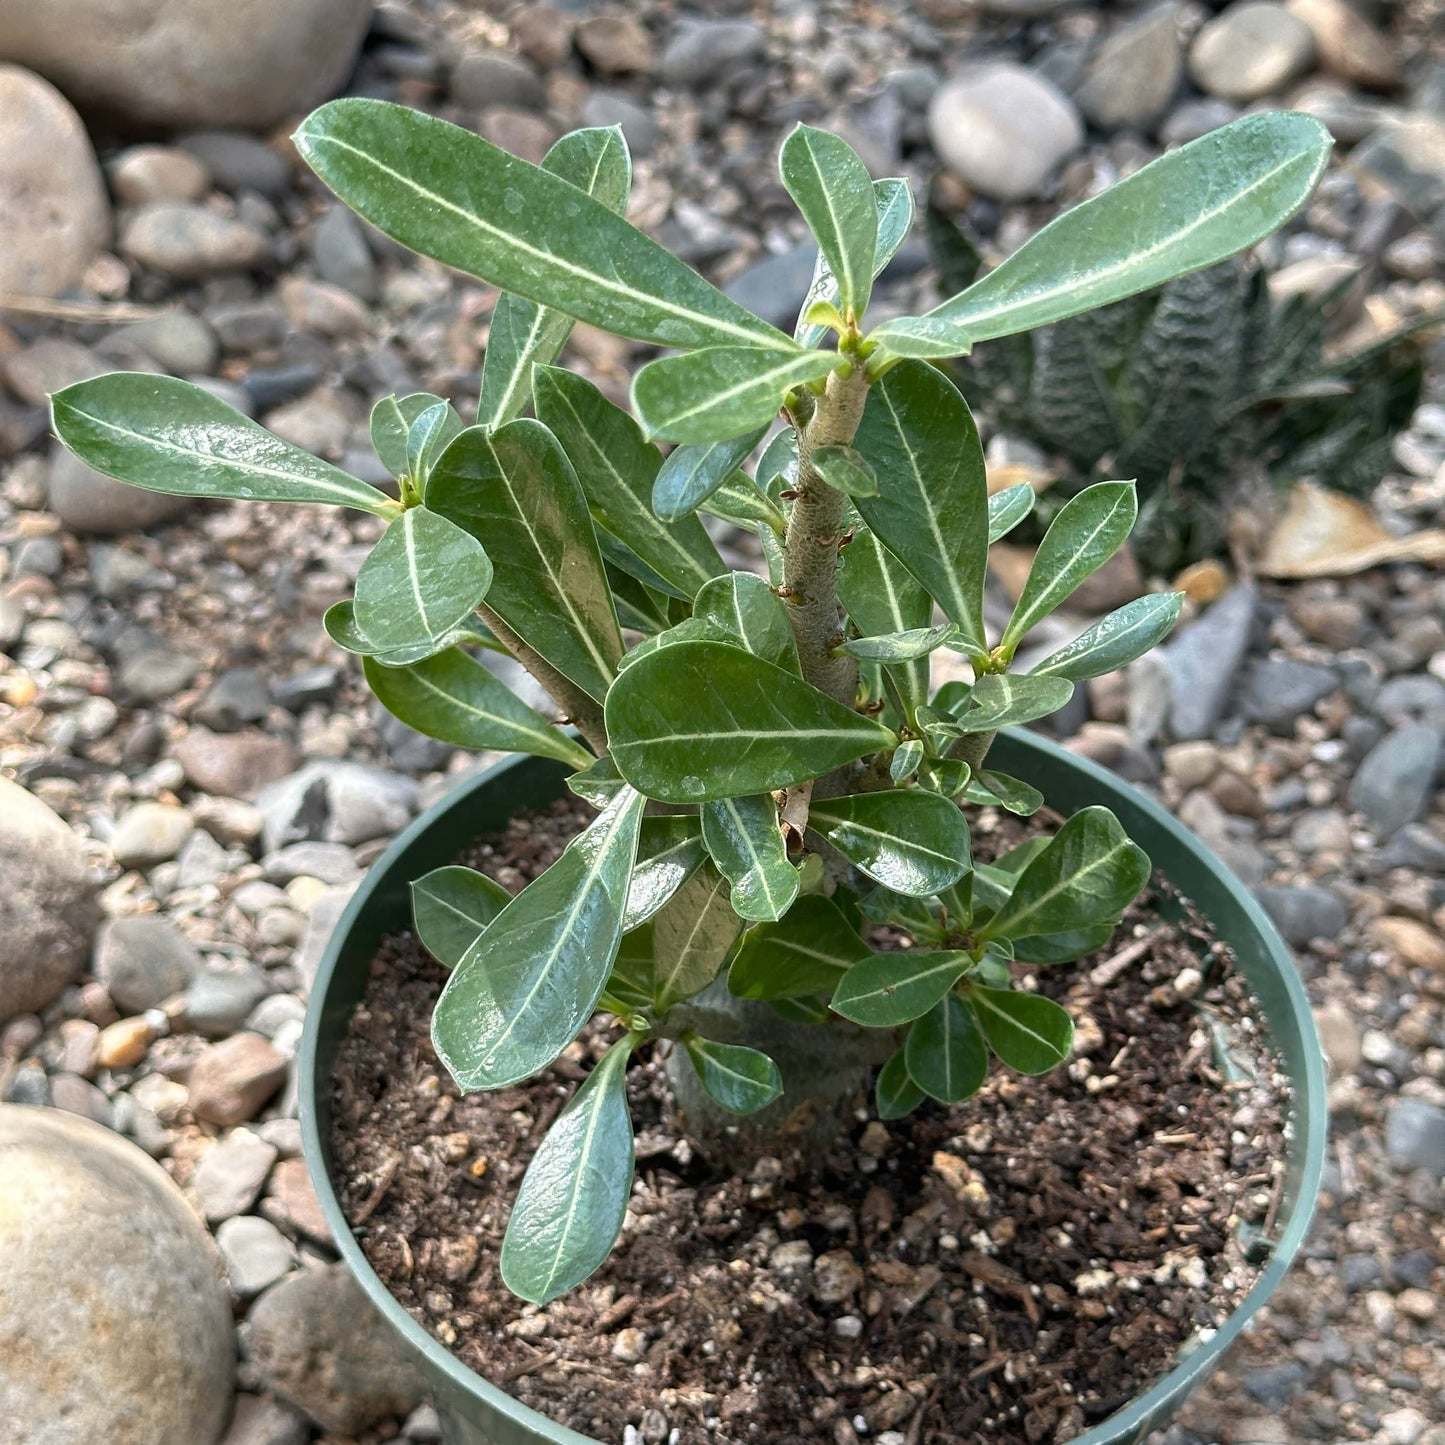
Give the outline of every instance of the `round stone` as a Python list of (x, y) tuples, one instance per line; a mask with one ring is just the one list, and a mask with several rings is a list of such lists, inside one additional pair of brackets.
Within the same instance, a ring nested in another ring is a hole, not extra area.
[(145, 869), (174, 858), (193, 829), (191, 817), (183, 808), (151, 802), (143, 802), (128, 810), (119, 820), (110, 842), (111, 854), (122, 869)]
[(200, 971), (200, 957), (194, 947), (165, 919), (150, 914), (108, 919), (98, 935), (95, 952), (95, 972), (117, 1007), (136, 1014), (158, 1006), (173, 995), (182, 992)]
[(1309, 26), (1282, 5), (1269, 0), (1244, 0), (1231, 6), (1199, 31), (1189, 53), (1189, 69), (1194, 82), (1207, 94), (1243, 104), (1281, 91), (1311, 67), (1316, 43)]
[(235, 1348), (230, 1305), (213, 1244), (169, 1176), (137, 1147), (94, 1122), (51, 1110), (0, 1104), (0, 1278), (0, 1392), (7, 1430), (29, 1445), (92, 1445), (101, 1441), (144, 1441), (148, 1445), (211, 1445), (221, 1434), (231, 1407)]
[(190, 506), (190, 499), (130, 486), (99, 473), (57, 444), (52, 451), (48, 474), (48, 506), (70, 530), (84, 534), (107, 535), (146, 529), (176, 517)]

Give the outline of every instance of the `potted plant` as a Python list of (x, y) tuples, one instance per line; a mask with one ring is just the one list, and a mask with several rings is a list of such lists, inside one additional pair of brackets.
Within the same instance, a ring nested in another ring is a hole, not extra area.
[[(1149, 1390), (1077, 1439), (1090, 1445), (1138, 1439), (1209, 1366), (1274, 1286), (1301, 1240), (1317, 1187), (1323, 1144), (1322, 1071), (1303, 993), (1283, 946), (1248, 894), (1177, 822), (1105, 773), (1013, 728), (1056, 711), (1080, 681), (1127, 664), (1169, 632), (1182, 599), (1153, 593), (1114, 612), (1022, 675), (1010, 670), (1022, 640), (1125, 542), (1137, 513), (1132, 482), (1104, 481), (1079, 492), (1052, 520), (1010, 619), (995, 637), (984, 626), (987, 547), (1031, 512), (1028, 487), (988, 495), (978, 437), (964, 399), (932, 361), (1132, 295), (1254, 244), (1302, 206), (1324, 166), (1329, 141), (1317, 121), (1295, 114), (1253, 115), (1182, 148), (1055, 220), (996, 270), (928, 314), (863, 326), (871, 286), (912, 223), (908, 185), (872, 179), (843, 140), (801, 125), (782, 146), (781, 177), (820, 242), (817, 274), (793, 338), (738, 307), (623, 219), (631, 168), (619, 130), (573, 132), (536, 168), (457, 127), (389, 104), (348, 98), (322, 107), (297, 132), (298, 149), (333, 191), (394, 239), (500, 287), (473, 425), (437, 396), (386, 398), (372, 414), (374, 444), (398, 482), (395, 499), (276, 438), (197, 388), (171, 378), (113, 373), (55, 395), (55, 430), (88, 464), (127, 483), (186, 495), (322, 502), (370, 511), (388, 524), (326, 628), (362, 665), (388, 710), (451, 744), (526, 754), (471, 778), (396, 841), (359, 891), (335, 934), (312, 999), (302, 1071), (309, 1161), (342, 1252), (425, 1366), (455, 1442), (583, 1441), (463, 1366), (385, 1293), (344, 1219), (329, 1170), (331, 1062), (382, 938), (409, 921), (449, 973), (430, 1026), (435, 1052), (461, 1091), (506, 1089), (537, 1076), (589, 1029), (600, 1055), (539, 1144), (515, 1199), (498, 1269), (507, 1288), (540, 1306), (577, 1287), (607, 1261), (628, 1209), (634, 1171), (628, 1065), (663, 1056), (678, 1118), (715, 1169), (785, 1155), (804, 1170), (855, 1117), (866, 1086), (882, 1119), (964, 1103), (982, 1087), (993, 1055), (1022, 1076), (1043, 1074), (1070, 1058), (1075, 1022), (1036, 977), (1098, 951), (1158, 867), (1203, 911), (1249, 985), (1293, 1083), (1293, 1134), (1266, 1267), (1239, 1309)], [(472, 840), (567, 789), (598, 809), (556, 860), (515, 896), (455, 860)], [(574, 319), (668, 349), (634, 378), (631, 416), (556, 362)], [(699, 510), (755, 533), (770, 577), (729, 570), (698, 519)], [(1024, 840), (990, 862), (972, 855), (967, 808), (1029, 820)], [(560, 719), (524, 706), (477, 657), (488, 648), (519, 659), (555, 701)], [(942, 647), (967, 658), (974, 680), (930, 689), (929, 657)], [(780, 412), (785, 422), (749, 475), (741, 469)], [(1039, 826), (1045, 796), (1066, 819)]]

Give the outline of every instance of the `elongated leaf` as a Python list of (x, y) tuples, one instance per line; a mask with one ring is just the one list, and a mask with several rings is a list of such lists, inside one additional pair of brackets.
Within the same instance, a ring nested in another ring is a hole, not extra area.
[(387, 667), (402, 667), (433, 656), (440, 650), (465, 644), (489, 645), (489, 640), (480, 633), (477, 619), (469, 617), (436, 642), (426, 637), (414, 644), (384, 650), (378, 647), (362, 634), (355, 621), (353, 600), (345, 599), (328, 608), (322, 619), (324, 628), (331, 640), (342, 649), (362, 657), (373, 657)]
[[(870, 637), (885, 636), (927, 628), (933, 616), (933, 604), (926, 590), (870, 530), (862, 526), (844, 551), (838, 577), (838, 592), (848, 615), (860, 633)], [(892, 665), (891, 675), (909, 712), (926, 700), (929, 683), (929, 664), (922, 658), (911, 662)]]
[(472, 427), (456, 439), (437, 462), (428, 486), (428, 505), (474, 535), (485, 539), (496, 570), (486, 604), (551, 665), (595, 699), (603, 699), (622, 655), (622, 639), (591, 520), (577, 477), (556, 439), (540, 422), (521, 418), (491, 433)]
[(679, 446), (666, 458), (654, 484), (652, 502), (654, 513), (665, 522), (673, 522), (697, 509), (727, 480), (760, 439), (765, 429), (760, 427), (747, 435), (715, 443)]
[(972, 779), (964, 792), (968, 802), (981, 806), (997, 805), (1020, 817), (1032, 816), (1042, 805), (1045, 799), (1040, 791), (1023, 781), (1005, 774), (985, 770)]
[(1000, 540), (1017, 526), (1032, 512), (1036, 499), (1033, 489), (1029, 484), (1023, 483), (992, 494), (988, 500), (988, 541), (990, 545)]
[(919, 781), (922, 786), (948, 799), (956, 799), (965, 789), (971, 777), (971, 765), (962, 759), (943, 757), (926, 760), (920, 767)]
[(796, 483), (798, 466), (798, 435), (791, 425), (783, 425), (770, 439), (760, 455), (755, 470), (757, 486), (776, 504), (781, 492)]
[(988, 1066), (987, 1047), (970, 1011), (954, 994), (949, 994), (911, 1026), (904, 1050), (907, 1072), (917, 1086), (926, 1094), (944, 1104), (956, 1104), (976, 1093), (986, 1078)]
[(786, 517), (743, 471), (736, 470), (711, 493), (699, 510), (761, 536), (768, 530), (781, 537), (786, 528)]
[(574, 767), (586, 767), (594, 761), (586, 751), (515, 696), (494, 674), (459, 647), (451, 647), (430, 657), (404, 666), (385, 665), (380, 659), (365, 657), (363, 666), (369, 686), (385, 708), (417, 731), (459, 747), (515, 752), (556, 759)]
[(969, 829), (960, 811), (945, 798), (923, 789), (881, 791), (813, 801), (808, 823), (863, 873), (896, 893), (921, 897), (932, 896), (958, 880), (970, 867)]
[(829, 1006), (837, 1013), (865, 1027), (890, 1028), (912, 1022), (934, 1008), (973, 963), (971, 956), (963, 951), (877, 953), (844, 975), (835, 989)]
[(526, 1171), (507, 1227), (500, 1258), (502, 1280), (513, 1293), (536, 1304), (546, 1304), (583, 1281), (605, 1261), (623, 1225), (634, 1171), (633, 1135), (626, 1097), (626, 1069), (632, 1045), (626, 1038), (611, 1046), (548, 1131)]
[(51, 396), (54, 431), (65, 445), (92, 468), (118, 480), (150, 491), (195, 497), (336, 504), (390, 518), (400, 511), (399, 505), (382, 492), (278, 438), (201, 387), (174, 377), (142, 373), (114, 372), (68, 386)]
[(840, 308), (861, 317), (869, 298), (878, 228), (877, 206), (873, 182), (858, 155), (840, 136), (799, 124), (784, 141), (780, 156), (780, 176), (814, 235), (837, 284)]
[(1052, 675), (1078, 682), (1120, 669), (1146, 653), (1166, 637), (1173, 628), (1181, 612), (1184, 594), (1176, 591), (1143, 596), (1106, 615), (1071, 642), (1056, 650), (1033, 668), (1031, 676)]
[(922, 741), (913, 737), (898, 746), (890, 763), (890, 777), (895, 784), (901, 785), (914, 775), (923, 759), (924, 749)]
[(990, 1049), (1007, 1066), (1025, 1075), (1041, 1075), (1065, 1060), (1072, 1048), (1074, 1025), (1068, 1012), (1052, 1000), (1040, 995), (973, 985), (968, 989), (968, 997), (981, 1031)]
[(499, 1088), (527, 1077), (549, 1064), (583, 1027), (597, 1004), (619, 944), (644, 799), (628, 789), (571, 842), (559, 858), (504, 908), (452, 972), (434, 1011), (431, 1033), (436, 1053), (463, 1091)]
[[(559, 355), (572, 329), (572, 317), (508, 292), (499, 297), (491, 319), (483, 365), (477, 423), (494, 429), (518, 416), (526, 404), (532, 380), (533, 363), (550, 364)], [(632, 179), (631, 157), (620, 126), (575, 130), (557, 141), (542, 160), (542, 168), (577, 187), (620, 216), (624, 213)]]
[[(623, 922), (624, 932), (629, 932), (653, 917), (703, 863), (706, 853), (698, 819), (691, 816), (644, 817)], [(649, 952), (649, 1001), (651, 997), (651, 952)]]
[(406, 442), (406, 475), (419, 485), (423, 484), (435, 459), (463, 429), (461, 420), (449, 403), (442, 401), (433, 404), (418, 415), (409, 427)]
[(747, 1115), (761, 1110), (778, 1098), (783, 1092), (782, 1078), (776, 1063), (764, 1053), (744, 1046), (719, 1043), (690, 1033), (685, 1039), (685, 1046), (705, 1091), (727, 1111), (739, 1115)]
[(854, 448), (846, 446), (825, 446), (814, 449), (810, 457), (815, 469), (827, 484), (852, 497), (876, 496), (879, 489), (878, 478), (868, 460)]
[(893, 368), (870, 391), (855, 441), (880, 478), (880, 495), (856, 499), (857, 508), (868, 525), (915, 576), (967, 638), (982, 647), (984, 580), (987, 556), (987, 491), (983, 454), (974, 421), (960, 393), (939, 370), (921, 363), (906, 363)]
[[(651, 508), (652, 491), (663, 460), (657, 449), (645, 440), (636, 422), (583, 377), (552, 367), (537, 367), (533, 384), (537, 417), (555, 435), (574, 466), (595, 523), (627, 547), (671, 592), (689, 601), (707, 580), (728, 570), (699, 520), (688, 514), (664, 523)], [(611, 558), (617, 565), (628, 566), (624, 557)]]
[(610, 754), (604, 754), (600, 757), (590, 759), (566, 780), (569, 791), (600, 809), (610, 803), (627, 784), (622, 778)]
[(885, 323), (871, 337), (895, 355), (961, 355), (979, 341), (1031, 330), (1125, 298), (1223, 260), (1269, 235), (1304, 205), (1323, 171), (1332, 141), (1319, 121), (1300, 113), (1276, 112), (1246, 117), (1164, 155), (1106, 191), (1060, 215), (990, 273), (924, 317)]
[(875, 1087), (875, 1098), (879, 1118), (886, 1121), (904, 1117), (911, 1113), (922, 1103), (925, 1096), (908, 1074), (904, 1049), (899, 1048), (883, 1066), (879, 1073)]
[(398, 479), (407, 474), (407, 440), (412, 424), (424, 412), (442, 402), (444, 398), (428, 393), (414, 393), (403, 397), (387, 396), (377, 401), (371, 411), (369, 423), (371, 441), (376, 454), (389, 473)]
[(737, 997), (765, 1000), (800, 998), (831, 992), (845, 971), (869, 957), (870, 950), (833, 900), (816, 894), (802, 896), (781, 921), (757, 925), (747, 931), (729, 972), (728, 988)]
[(802, 351), (784, 354), (762, 346), (715, 346), (679, 355), (665, 357), (647, 364), (635, 375), (631, 390), (633, 408), (649, 437), (693, 444), (727, 441), (766, 426), (777, 414), (789, 390), (826, 376), (843, 361), (835, 352)]
[(293, 136), (299, 152), (326, 185), (370, 223), (405, 246), (508, 291), (620, 335), (663, 346), (696, 347), (738, 343), (789, 350), (793, 342), (733, 302), (602, 203), (559, 178), (501, 150), (467, 130), (400, 106), (370, 99), (344, 98), (324, 105), (310, 115)]
[(1113, 935), (1115, 926), (1111, 921), (1086, 928), (1056, 934), (1040, 935), (1012, 940), (1017, 960), (1022, 963), (1045, 965), (1072, 962), (1088, 956), (1104, 946)]
[(954, 630), (951, 624), (933, 628), (920, 627), (892, 633), (858, 638), (844, 643), (839, 650), (862, 660), (886, 663), (910, 662), (926, 657), (942, 645)]
[(694, 604), (694, 618), (706, 622), (720, 636), (735, 640), (749, 652), (796, 673), (799, 667), (794, 637), (784, 604), (761, 578), (749, 573), (731, 573), (711, 581), (699, 591)]
[(411, 883), (412, 915), (417, 936), (434, 959), (453, 969), (512, 897), (507, 890), (484, 874), (463, 866), (446, 866), (432, 871)]
[(653, 919), (654, 957), (654, 1001), (662, 1012), (707, 987), (717, 977), (743, 925), (729, 902), (729, 884), (712, 866), (705, 865), (692, 872)]
[(1009, 898), (988, 923), (985, 933), (987, 937), (1023, 937), (1085, 928), (1118, 915), (1146, 884), (1151, 867), (1147, 854), (1127, 837), (1115, 816), (1106, 808), (1094, 806), (1072, 815), (1045, 848), (1021, 872)]
[(774, 802), (767, 794), (708, 801), (701, 806), (702, 833), (707, 849), (720, 871), (732, 886), (731, 905), (739, 917), (751, 921), (774, 921), (782, 917), (797, 897), (800, 885), (798, 871), (789, 861)]
[(892, 731), (828, 697), (787, 671), (728, 644), (690, 641), (651, 654), (625, 668), (607, 696), (605, 717), (612, 752), (624, 777), (648, 797), (677, 804), (772, 791), (818, 776), (894, 741)]
[[(605, 560), (605, 571), (620, 625), (648, 636), (669, 626), (668, 605), (672, 594), (667, 590), (657, 590), (638, 579), (637, 572), (647, 569), (633, 553), (627, 564), (633, 571), (625, 571)], [(604, 532), (598, 531), (598, 544), (606, 560), (621, 545)]]
[(611, 970), (600, 1005), (606, 1008), (610, 999), (637, 1013), (645, 1013), (653, 1008), (653, 931), (650, 923), (645, 923), (635, 929), (625, 932)]
[(362, 635), (382, 653), (427, 646), (439, 651), (458, 626), (470, 618), (485, 596), (493, 579), (493, 566), (479, 540), (445, 517), (424, 507), (412, 507), (391, 524), (362, 564), (355, 586), (354, 619)]
[(1017, 726), (1050, 715), (1068, 702), (1074, 687), (1064, 679), (994, 673), (985, 675), (973, 686), (968, 705), (958, 716), (958, 728), (964, 733), (990, 731), (1007, 726)]

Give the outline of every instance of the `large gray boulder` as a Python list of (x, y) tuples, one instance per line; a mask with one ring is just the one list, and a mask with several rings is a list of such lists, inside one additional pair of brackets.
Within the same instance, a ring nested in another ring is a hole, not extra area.
[(0, 1020), (45, 1007), (77, 975), (88, 953), (100, 918), (80, 841), (49, 807), (20, 786), (0, 776), (0, 974)]
[(100, 1125), (61, 1111), (0, 1104), (0, 1279), (0, 1419), (9, 1439), (45, 1445), (214, 1445), (231, 1409), (235, 1350), (231, 1310), (214, 1246), (172, 1180), (137, 1147)]
[(145, 0), (0, 0), (0, 57), (24, 64), (53, 80), (78, 106), (138, 127), (184, 128), (189, 127), (267, 128), (307, 109), (334, 93), (347, 78), (368, 25), (373, 0), (226, 0)]

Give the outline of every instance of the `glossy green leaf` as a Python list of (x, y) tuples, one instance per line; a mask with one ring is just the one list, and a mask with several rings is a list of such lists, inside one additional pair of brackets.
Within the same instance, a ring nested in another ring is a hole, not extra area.
[(799, 667), (794, 637), (784, 604), (764, 580), (750, 573), (731, 573), (711, 581), (699, 591), (694, 604), (694, 617), (705, 622), (723, 637), (734, 639), (749, 652), (796, 673)]
[(1184, 593), (1167, 592), (1143, 596), (1109, 613), (1069, 643), (1052, 653), (1032, 669), (1031, 676), (1052, 675), (1078, 682), (1120, 669), (1146, 653), (1165, 638), (1175, 626), (1182, 608)]
[(494, 567), (479, 540), (447, 518), (421, 505), (409, 509), (390, 525), (360, 567), (355, 586), (354, 621), (361, 634), (381, 653), (393, 653), (400, 649), (426, 647), (440, 651), (458, 626), (470, 619), (490, 589)]
[[(518, 416), (528, 401), (534, 363), (550, 364), (560, 353), (572, 329), (572, 317), (505, 291), (498, 299), (489, 324), (477, 422), (493, 429)], [(610, 210), (623, 215), (632, 180), (631, 156), (620, 127), (578, 129), (560, 138), (544, 156), (541, 167), (587, 193)]]
[[(927, 629), (933, 614), (933, 604), (926, 590), (870, 530), (862, 526), (842, 553), (837, 585), (841, 602), (855, 626), (865, 637), (882, 636)], [(926, 700), (929, 683), (929, 664), (923, 659), (892, 665), (891, 675), (910, 711)]]
[(635, 570), (629, 573), (610, 563), (611, 541), (608, 534), (598, 531), (598, 543), (605, 560), (605, 569), (620, 626), (649, 636), (669, 626), (669, 610), (670, 592), (657, 590), (642, 582), (636, 574), (646, 567), (633, 554), (626, 564)]
[(560, 178), (503, 151), (469, 131), (411, 109), (371, 99), (342, 98), (314, 110), (293, 136), (299, 152), (326, 185), (371, 224), (407, 247), (503, 289), (620, 335), (664, 346), (697, 347), (732, 343), (791, 350), (792, 341), (747, 312), (603, 204)]
[(737, 997), (764, 1000), (800, 998), (831, 992), (844, 972), (868, 958), (871, 952), (834, 900), (815, 893), (801, 897), (780, 922), (755, 925), (746, 932), (728, 974), (728, 988)]
[(1031, 485), (1023, 483), (992, 494), (988, 500), (988, 541), (990, 545), (1000, 540), (1030, 515), (1037, 498)]
[(512, 897), (506, 889), (484, 874), (469, 868), (454, 865), (436, 869), (411, 882), (412, 914), (415, 931), (422, 944), (436, 960), (449, 968), (454, 968)]
[(795, 484), (798, 470), (798, 444), (797, 433), (791, 425), (783, 425), (770, 439), (760, 455), (755, 470), (757, 486), (771, 499), (777, 501), (780, 492)]
[(391, 475), (399, 479), (408, 474), (407, 441), (412, 425), (421, 414), (443, 402), (443, 398), (430, 393), (419, 392), (400, 397), (393, 395), (382, 398), (375, 403), (370, 414), (369, 427), (373, 448), (382, 464)]
[(414, 644), (387, 650), (380, 649), (362, 634), (355, 620), (353, 600), (345, 599), (328, 608), (322, 619), (323, 627), (330, 639), (344, 650), (363, 657), (373, 657), (387, 667), (401, 667), (437, 655), (438, 650), (465, 644), (489, 645), (489, 639), (482, 635), (477, 619), (470, 617), (458, 625), (437, 643), (425, 638)]
[(991, 672), (980, 679), (973, 686), (968, 705), (958, 715), (957, 728), (964, 733), (991, 731), (1007, 726), (1018, 726), (1050, 715), (1069, 702), (1074, 686), (1065, 679)]
[(971, 779), (964, 795), (968, 802), (981, 806), (997, 805), (1020, 817), (1032, 816), (1043, 805), (1044, 797), (1040, 791), (1022, 780), (997, 772), (985, 770)]
[(880, 495), (855, 500), (867, 525), (916, 577), (968, 640), (980, 643), (983, 637), (983, 595), (987, 556), (987, 491), (983, 454), (974, 421), (960, 393), (938, 369), (921, 363), (905, 363), (890, 370), (870, 391), (855, 441), (880, 478)]
[(926, 760), (920, 767), (919, 782), (923, 786), (947, 799), (955, 799), (964, 791), (971, 777), (971, 766), (962, 759), (943, 757)]
[(697, 445), (729, 440), (767, 426), (778, 412), (789, 390), (824, 377), (842, 363), (835, 352), (803, 351), (784, 353), (763, 346), (715, 346), (651, 361), (634, 376), (631, 389), (632, 406), (649, 437)]
[(729, 884), (712, 866), (704, 865), (689, 875), (653, 919), (654, 957), (654, 995), (656, 1007), (662, 1012), (706, 988), (718, 975), (743, 925), (729, 902)]
[(785, 138), (780, 155), (780, 177), (818, 242), (837, 284), (840, 309), (862, 315), (869, 298), (878, 227), (877, 206), (872, 178), (854, 150), (840, 136), (800, 124)]
[(1074, 814), (1020, 874), (1010, 896), (986, 926), (987, 937), (1017, 937), (1064, 932), (1087, 927), (1118, 915), (1141, 892), (1152, 870), (1147, 854), (1127, 837), (1117, 819), (1108, 809), (1095, 805)]
[(699, 520), (688, 514), (664, 523), (651, 508), (652, 491), (663, 462), (658, 449), (646, 441), (635, 421), (582, 376), (551, 367), (537, 367), (533, 386), (537, 418), (554, 433), (576, 471), (595, 524), (624, 544), (677, 596), (690, 601), (704, 582), (728, 570)]
[(913, 1112), (923, 1101), (925, 1096), (908, 1074), (904, 1049), (899, 1048), (881, 1068), (875, 1086), (875, 1099), (879, 1118), (886, 1121), (902, 1118)]
[(653, 932), (650, 922), (625, 931), (602, 997), (602, 1006), (606, 1007), (608, 998), (639, 1014), (645, 1014), (653, 1008)]
[[(961, 355), (979, 341), (1031, 330), (1125, 298), (1223, 260), (1267, 236), (1303, 207), (1323, 171), (1332, 141), (1319, 121), (1300, 113), (1276, 112), (1247, 116), (1168, 153), (1098, 195), (1061, 214), (986, 276), (924, 317), (885, 323), (871, 337), (895, 355)], [(933, 350), (910, 350), (914, 341)]]
[(892, 925), (911, 935), (915, 941), (939, 942), (943, 936), (941, 903), (937, 898), (926, 899), (902, 895), (884, 887), (878, 887), (863, 897), (859, 904), (862, 916), (872, 922)]
[(701, 805), (702, 835), (710, 856), (732, 886), (731, 905), (739, 917), (751, 921), (775, 921), (784, 915), (797, 897), (800, 887), (798, 869), (789, 861), (776, 807), (771, 796), (764, 794), (714, 800)]
[(837, 1013), (865, 1027), (894, 1028), (919, 1018), (937, 1005), (972, 965), (974, 959), (964, 951), (876, 953), (840, 978), (829, 1005)]
[[(643, 818), (624, 918), (624, 932), (629, 932), (653, 917), (703, 863), (706, 853), (698, 819), (687, 814)], [(649, 952), (649, 999), (651, 995), (651, 953)]]
[(548, 1131), (526, 1171), (509, 1220), (500, 1258), (502, 1281), (516, 1296), (543, 1305), (581, 1283), (605, 1261), (623, 1225), (634, 1171), (633, 1133), (626, 1099), (626, 1070), (633, 1043), (626, 1037), (608, 1050)]
[(815, 470), (827, 484), (852, 497), (875, 497), (879, 490), (878, 478), (868, 460), (854, 448), (846, 446), (823, 446), (812, 450), (811, 460)]
[(428, 505), (474, 535), (484, 539), (496, 570), (486, 603), (545, 660), (594, 699), (603, 699), (624, 649), (591, 518), (576, 475), (556, 439), (540, 422), (521, 418), (491, 433), (472, 427), (455, 440), (437, 462), (428, 485)]
[(366, 657), (363, 665), (368, 684), (384, 708), (418, 731), (458, 747), (525, 753), (555, 759), (574, 767), (586, 767), (594, 761), (583, 748), (516, 697), (491, 671), (459, 647), (450, 647), (428, 658), (403, 666), (385, 665), (381, 659)]
[(651, 506), (657, 516), (665, 522), (675, 521), (696, 510), (728, 479), (761, 438), (765, 428), (760, 427), (746, 435), (715, 443), (678, 446), (666, 458), (654, 484)]
[(766, 530), (781, 536), (786, 528), (786, 517), (743, 471), (735, 470), (710, 495), (699, 507), (704, 512), (759, 535)]
[(1060, 933), (1013, 939), (1016, 958), (1021, 964), (1049, 965), (1070, 962), (1087, 957), (1108, 943), (1115, 930), (1115, 926), (1111, 921), (1081, 929)]
[(856, 638), (842, 644), (838, 650), (863, 660), (885, 663), (895, 663), (915, 661), (928, 656), (940, 646), (954, 631), (952, 624), (938, 627), (920, 627), (892, 633)]
[(606, 698), (605, 716), (611, 750), (624, 777), (648, 797), (672, 803), (691, 803), (776, 790), (823, 774), (869, 752), (893, 745), (893, 732), (828, 697), (793, 674), (739, 648), (722, 643), (689, 641), (651, 654), (625, 668)]
[(645, 798), (627, 790), (568, 845), (559, 859), (510, 901), (453, 971), (435, 1008), (431, 1038), (438, 1056), (463, 1091), (501, 1088), (544, 1069), (576, 1036), (594, 1011), (618, 948)]
[(781, 1074), (776, 1063), (764, 1053), (744, 1046), (720, 1043), (689, 1033), (684, 1040), (687, 1051), (704, 1089), (712, 1099), (729, 1112), (738, 1115), (748, 1115), (761, 1110), (781, 1096), (783, 1088)]
[(1024, 1075), (1037, 1075), (1047, 1072), (1065, 1060), (1072, 1048), (1074, 1031), (1073, 1021), (1067, 1011), (1051, 999), (1036, 994), (972, 985), (967, 992), (980, 1030), (990, 1049), (1004, 1064)]
[(987, 1076), (988, 1056), (986, 1045), (970, 1011), (955, 995), (949, 994), (911, 1026), (904, 1050), (907, 1072), (917, 1086), (927, 1095), (944, 1104), (956, 1104), (976, 1094)]
[(894, 753), (890, 765), (890, 777), (895, 784), (902, 785), (917, 772), (924, 755), (924, 748), (921, 740), (914, 738), (901, 743)]
[(419, 485), (423, 483), (435, 459), (463, 429), (461, 420), (449, 403), (441, 401), (426, 408), (415, 418), (408, 429), (406, 444), (406, 475)]
[(569, 791), (600, 809), (605, 807), (627, 785), (617, 770), (616, 764), (609, 753), (597, 758), (590, 758), (566, 779)]
[(62, 442), (86, 464), (108, 476), (150, 491), (194, 497), (337, 504), (389, 518), (398, 514), (400, 506), (382, 492), (278, 438), (201, 387), (171, 376), (116, 371), (56, 391), (51, 399), (53, 428)]
[(970, 867), (969, 829), (960, 811), (939, 794), (920, 789), (880, 791), (812, 801), (808, 824), (863, 873), (894, 892), (910, 896), (931, 896), (959, 879)]
[(1030, 572), (1000, 643), (1010, 649), (1035, 625), (1057, 608), (1125, 543), (1137, 515), (1137, 495), (1132, 481), (1105, 481), (1084, 488), (1056, 514), (1036, 552)]

